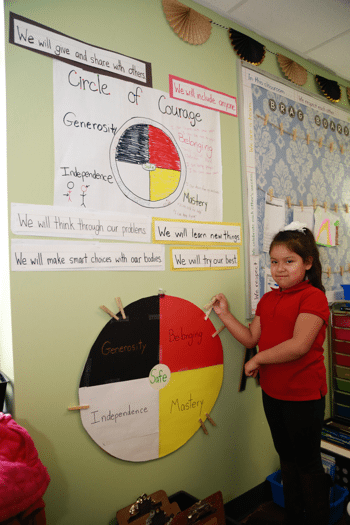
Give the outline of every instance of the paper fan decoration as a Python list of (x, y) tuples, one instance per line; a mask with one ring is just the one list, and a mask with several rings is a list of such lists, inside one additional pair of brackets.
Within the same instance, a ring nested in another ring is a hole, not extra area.
[(340, 87), (336, 81), (332, 81), (323, 77), (316, 75), (315, 78), (321, 89), (321, 90), (327, 98), (333, 102), (339, 102), (341, 97), (341, 91)]
[(238, 56), (242, 59), (254, 65), (260, 65), (263, 61), (265, 57), (265, 46), (248, 36), (241, 33), (231, 28), (229, 30), (229, 34), (232, 45)]
[(298, 64), (294, 61), (283, 55), (277, 54), (278, 61), (281, 68), (283, 72), (289, 80), (298, 85), (301, 86), (305, 84), (307, 79), (307, 70), (303, 67)]
[(175, 0), (162, 0), (164, 13), (170, 25), (176, 34), (185, 41), (195, 45), (202, 44), (207, 41), (211, 33), (211, 19), (186, 6)]

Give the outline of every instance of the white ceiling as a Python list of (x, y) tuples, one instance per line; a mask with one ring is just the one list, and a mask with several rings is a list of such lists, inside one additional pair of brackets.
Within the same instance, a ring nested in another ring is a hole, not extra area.
[(193, 0), (200, 4), (250, 30), (274, 42), (304, 58), (317, 64), (342, 78), (350, 81), (350, 0)]

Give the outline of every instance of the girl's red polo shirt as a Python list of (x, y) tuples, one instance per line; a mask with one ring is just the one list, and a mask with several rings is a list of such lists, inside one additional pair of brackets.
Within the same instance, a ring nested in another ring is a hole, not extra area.
[(309, 313), (320, 317), (324, 322), (311, 348), (305, 355), (298, 359), (287, 363), (262, 365), (259, 371), (261, 387), (265, 393), (274, 398), (284, 400), (311, 400), (318, 399), (327, 393), (326, 372), (324, 362), (323, 349), (326, 327), (328, 323), (329, 313), (327, 298), (322, 291), (314, 287), (308, 281), (304, 281), (286, 290), (276, 289), (266, 293), (258, 303), (256, 315), (260, 317), (261, 329), (261, 336), (259, 342), (259, 351), (264, 351), (292, 338), (296, 319), (300, 313)]

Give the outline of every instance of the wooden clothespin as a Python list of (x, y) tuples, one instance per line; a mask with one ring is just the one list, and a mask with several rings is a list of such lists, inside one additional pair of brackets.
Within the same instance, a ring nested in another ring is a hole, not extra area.
[(318, 143), (319, 148), (322, 148), (323, 140), (323, 139), (321, 136)]
[(215, 296), (210, 300), (211, 301), (204, 306), (204, 310), (206, 310), (206, 314), (204, 319), (206, 320), (208, 319), (211, 312), (213, 308), (213, 306), (216, 301), (216, 297)]
[(344, 146), (342, 143), (340, 146), (340, 151), (343, 156), (344, 153)]
[(287, 196), (286, 201), (287, 199), (287, 203), (289, 210), (291, 207), (291, 197), (289, 196)]
[(68, 407), (68, 410), (71, 411), (84, 410), (89, 408), (89, 405), (77, 405), (79, 406), (74, 406)]
[(338, 211), (338, 205), (339, 204), (335, 203), (334, 208), (335, 213), (339, 212)]
[(329, 279), (331, 276), (331, 272), (332, 274), (331, 269), (329, 266), (327, 269), (327, 275)]
[(103, 305), (100, 306), (100, 307), (102, 310), (113, 318), (117, 320), (117, 321), (119, 320), (118, 317), (105, 306)]
[(313, 206), (314, 212), (316, 209), (317, 204), (317, 200), (315, 197), (313, 200)]
[(340, 275), (343, 276), (344, 272), (344, 267), (342, 266), (340, 266)]
[(263, 122), (264, 126), (266, 126), (269, 118), (269, 116), (270, 115), (266, 114), (264, 120), (264, 124)]
[(205, 310), (207, 310), (211, 308), (216, 301), (216, 296), (214, 296), (210, 301), (210, 302), (206, 304), (203, 308)]
[(345, 204), (345, 209), (346, 213), (349, 213), (349, 205), (347, 204)]
[(274, 195), (273, 188), (269, 188), (268, 193), (268, 194), (270, 198), (270, 203), (272, 200)]
[(225, 325), (222, 325), (212, 336), (213, 338), (219, 334), (219, 333), (225, 329)]
[(330, 144), (330, 152), (332, 153), (333, 152), (334, 144), (332, 141)]
[(302, 213), (304, 210), (303, 200), (299, 200), (299, 206), (301, 207)]
[(207, 435), (208, 435), (208, 432), (203, 421), (200, 419), (199, 418), (199, 422), (202, 428), (204, 433)]
[(283, 124), (281, 121), (280, 126), (280, 135), (282, 136), (284, 132)]
[(308, 146), (310, 143), (310, 134), (307, 134), (306, 141)]
[(325, 212), (327, 212), (327, 208), (328, 208), (326, 200), (323, 205), (325, 210)]
[(206, 415), (206, 416), (209, 422), (214, 426), (216, 426), (216, 424), (207, 412)]
[(123, 319), (126, 319), (126, 317), (122, 304), (120, 297), (116, 297), (115, 299), (118, 306), (120, 312), (121, 312)]
[(297, 137), (297, 132), (296, 128), (293, 129), (293, 133), (292, 137), (293, 141), (296, 141)]
[(209, 317), (213, 307), (210, 307), (207, 311), (205, 316), (204, 319), (205, 320), (207, 320)]

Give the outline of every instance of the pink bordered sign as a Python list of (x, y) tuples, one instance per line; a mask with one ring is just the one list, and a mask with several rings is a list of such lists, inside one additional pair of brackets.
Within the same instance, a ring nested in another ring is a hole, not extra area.
[(236, 97), (228, 95), (218, 91), (212, 90), (202, 85), (171, 75), (169, 75), (169, 93), (171, 98), (180, 100), (206, 108), (224, 113), (233, 116), (237, 117), (237, 101)]

